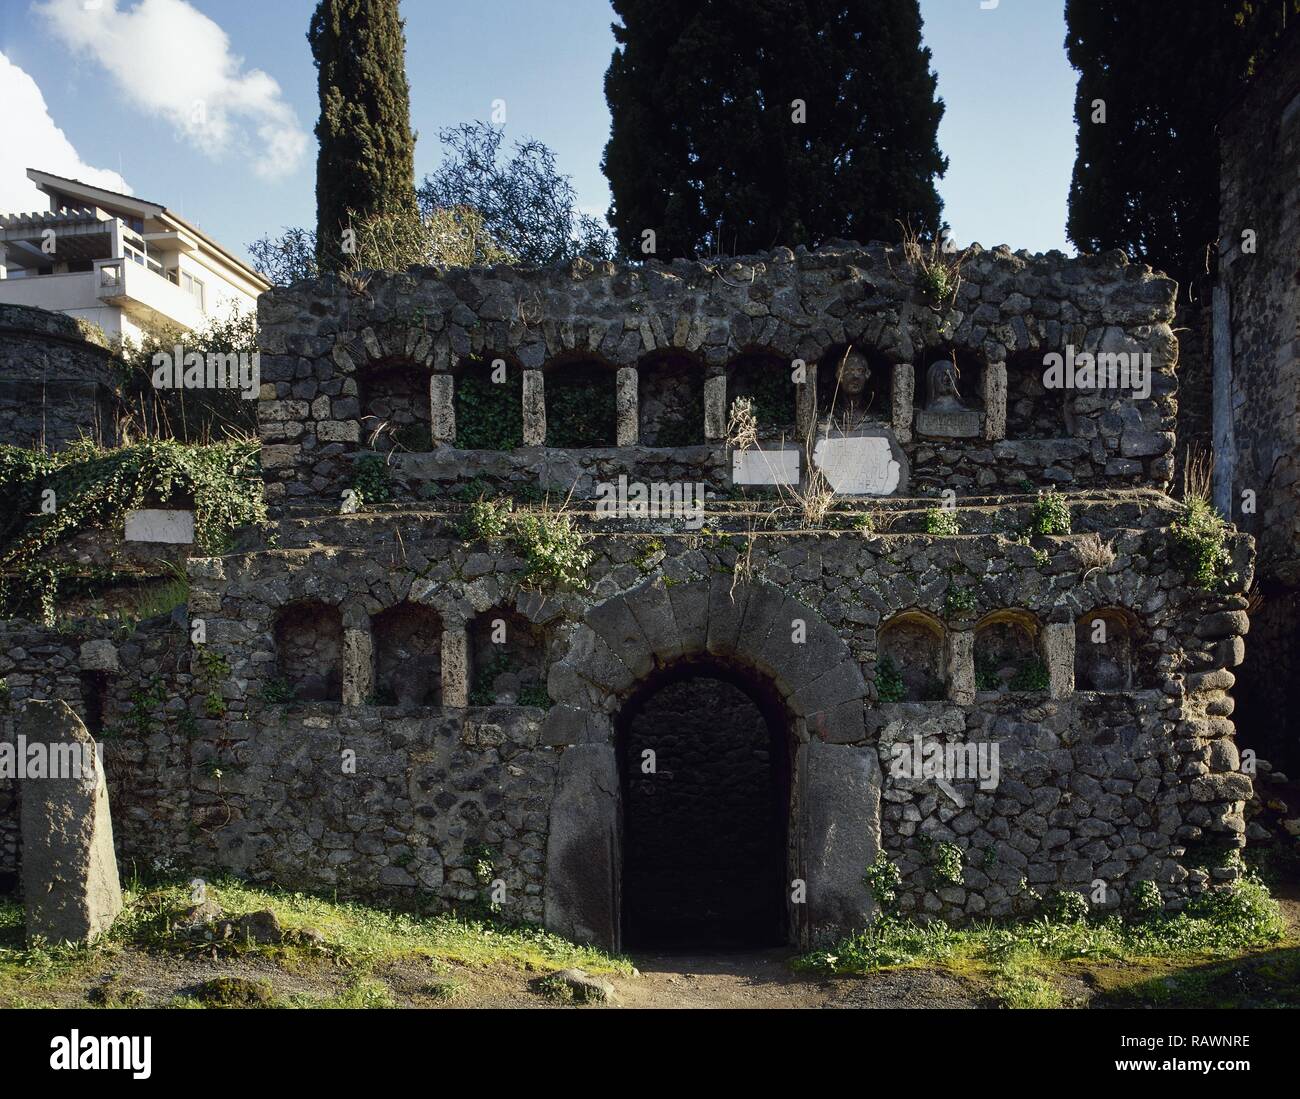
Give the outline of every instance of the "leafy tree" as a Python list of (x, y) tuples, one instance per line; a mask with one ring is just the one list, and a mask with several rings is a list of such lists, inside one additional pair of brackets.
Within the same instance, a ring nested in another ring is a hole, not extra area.
[(409, 121), (409, 90), (405, 70), (405, 37), (397, 0), (320, 0), (311, 20), (307, 36), (318, 71), (320, 114), (315, 131), (320, 143), (317, 166), (317, 265), (331, 271), (343, 266), (342, 231), (360, 221), (382, 215), (391, 219), (389, 224), (412, 223), (417, 217), (414, 187), (414, 140)]
[(1066, 0), (1067, 55), (1080, 74), (1076, 93), (1077, 153), (1071, 186), (1067, 230), (1072, 241), (1085, 252), (1118, 248), (1173, 275), (1185, 286), (1212, 271), (1218, 230), (1219, 118), (1247, 79), (1261, 65), (1285, 19), (1287, 8), (1300, 15), (1300, 0), (1200, 0), (1192, 5), (1179, 0)]
[(784, 244), (814, 246), (830, 238), (893, 239), (902, 220), (928, 236), (941, 230), (941, 201), (933, 183), (948, 167), (936, 141), (942, 111), (916, 0), (883, 0), (869, 5), (827, 0), (614, 0), (616, 48), (604, 82), (613, 124), (602, 164), (614, 194), (609, 219), (623, 249), (641, 255), (644, 231), (655, 231), (655, 255), (665, 258), (720, 251), (742, 253)]
[(470, 207), (480, 210), (487, 233), (524, 263), (546, 265), (578, 256), (606, 258), (613, 254), (612, 234), (600, 219), (578, 212), (577, 196), (569, 176), (559, 173), (553, 152), (543, 143), (532, 138), (517, 142), (508, 158), (503, 160), (503, 131), (481, 121), (441, 130), (438, 137), (444, 148), (444, 160), (435, 172), (426, 176), (417, 193), (422, 209)]
[[(340, 257), (339, 269), (350, 271), (404, 269), (413, 265), (469, 266), (516, 262), (514, 255), (500, 246), (485, 228), (483, 216), (474, 208), (461, 206), (448, 209), (433, 208), (426, 215), (408, 216), (375, 215), (354, 222), (355, 250)], [(278, 238), (262, 237), (248, 247), (255, 268), (277, 286), (318, 275), (315, 233), (299, 227), (289, 227)]]

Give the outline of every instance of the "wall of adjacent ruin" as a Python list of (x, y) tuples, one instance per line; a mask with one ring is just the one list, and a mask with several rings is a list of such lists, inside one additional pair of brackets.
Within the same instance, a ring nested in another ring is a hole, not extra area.
[[(1288, 770), (1300, 765), (1300, 726), (1289, 687), (1300, 673), (1300, 649), (1295, 638), (1300, 582), (1300, 268), (1300, 35), (1294, 33), (1221, 123), (1219, 283), (1215, 291), (1214, 349), (1215, 355), (1216, 499), (1234, 521), (1259, 540), (1261, 601), (1252, 612), (1251, 660), (1242, 668), (1241, 711), (1252, 731), (1251, 745)], [(1244, 510), (1242, 493), (1254, 493), (1254, 512)], [(1253, 230), (1253, 251), (1244, 250), (1243, 232)]]
[(64, 314), (24, 306), (0, 305), (0, 443), (24, 447), (44, 446), (57, 451), (83, 435), (110, 445), (116, 441), (117, 389), (111, 355), (102, 332)]

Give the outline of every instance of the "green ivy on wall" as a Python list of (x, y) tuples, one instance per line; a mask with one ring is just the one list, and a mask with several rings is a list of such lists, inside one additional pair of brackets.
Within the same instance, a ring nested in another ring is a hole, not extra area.
[(462, 373), (455, 379), (456, 446), (461, 449), (511, 450), (523, 445), (522, 394), (521, 376), (517, 369), (508, 366), (505, 380), (499, 383), (493, 382), (486, 368)]
[(547, 445), (553, 447), (578, 448), (615, 446), (617, 432), (614, 372), (607, 368), (596, 367), (570, 370), (548, 375), (545, 380), (546, 398)]

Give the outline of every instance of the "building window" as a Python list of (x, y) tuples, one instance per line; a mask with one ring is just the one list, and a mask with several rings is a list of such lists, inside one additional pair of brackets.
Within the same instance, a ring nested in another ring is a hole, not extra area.
[(196, 304), (200, 309), (204, 309), (204, 283), (185, 272), (181, 272), (181, 285), (183, 290), (194, 298)]

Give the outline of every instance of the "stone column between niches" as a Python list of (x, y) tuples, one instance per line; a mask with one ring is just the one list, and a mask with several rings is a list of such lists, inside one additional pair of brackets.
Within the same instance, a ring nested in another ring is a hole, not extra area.
[(456, 625), (448, 624), (443, 630), (441, 652), (442, 704), (445, 708), (466, 708), (469, 703), (470, 676), (468, 631), (464, 624)]
[(715, 442), (724, 440), (727, 430), (727, 381), (725, 375), (721, 374), (705, 379), (703, 388), (704, 402), (704, 433), (706, 441)]
[(796, 422), (799, 441), (807, 440), (815, 430), (817, 417), (817, 373), (818, 367), (816, 363), (806, 363), (804, 381), (796, 385)]
[(1006, 435), (1007, 403), (1007, 377), (1006, 364), (1002, 362), (985, 364), (982, 376), (983, 400), (985, 412), (983, 436), (986, 440), (994, 441), (1004, 439)]
[(435, 374), (431, 376), (430, 387), (431, 441), (435, 447), (443, 445), (454, 445), (456, 430), (454, 398), (454, 380), (451, 374)]
[(523, 427), (523, 441), (525, 446), (544, 446), (546, 438), (546, 418), (543, 371), (526, 368), (523, 372), (522, 401)]
[(1040, 652), (1049, 674), (1049, 698), (1068, 698), (1074, 691), (1074, 669), (1076, 636), (1074, 623), (1070, 622), (1047, 623), (1043, 628), (1040, 640)]
[(899, 443), (911, 442), (913, 418), (915, 383), (914, 367), (910, 364), (901, 363), (893, 365), (892, 372), (891, 399), (891, 415), (892, 427)]
[(945, 646), (945, 658), (948, 700), (956, 704), (969, 705), (975, 701), (974, 638), (973, 630), (948, 631)]
[(638, 393), (639, 377), (637, 367), (622, 367), (617, 370), (616, 379), (616, 414), (617, 418), (616, 439), (618, 447), (628, 447), (637, 445), (639, 438), (639, 397)]
[(346, 706), (361, 706), (373, 693), (374, 664), (372, 636), (368, 626), (362, 627), (345, 627), (343, 631), (341, 680), (342, 700)]

